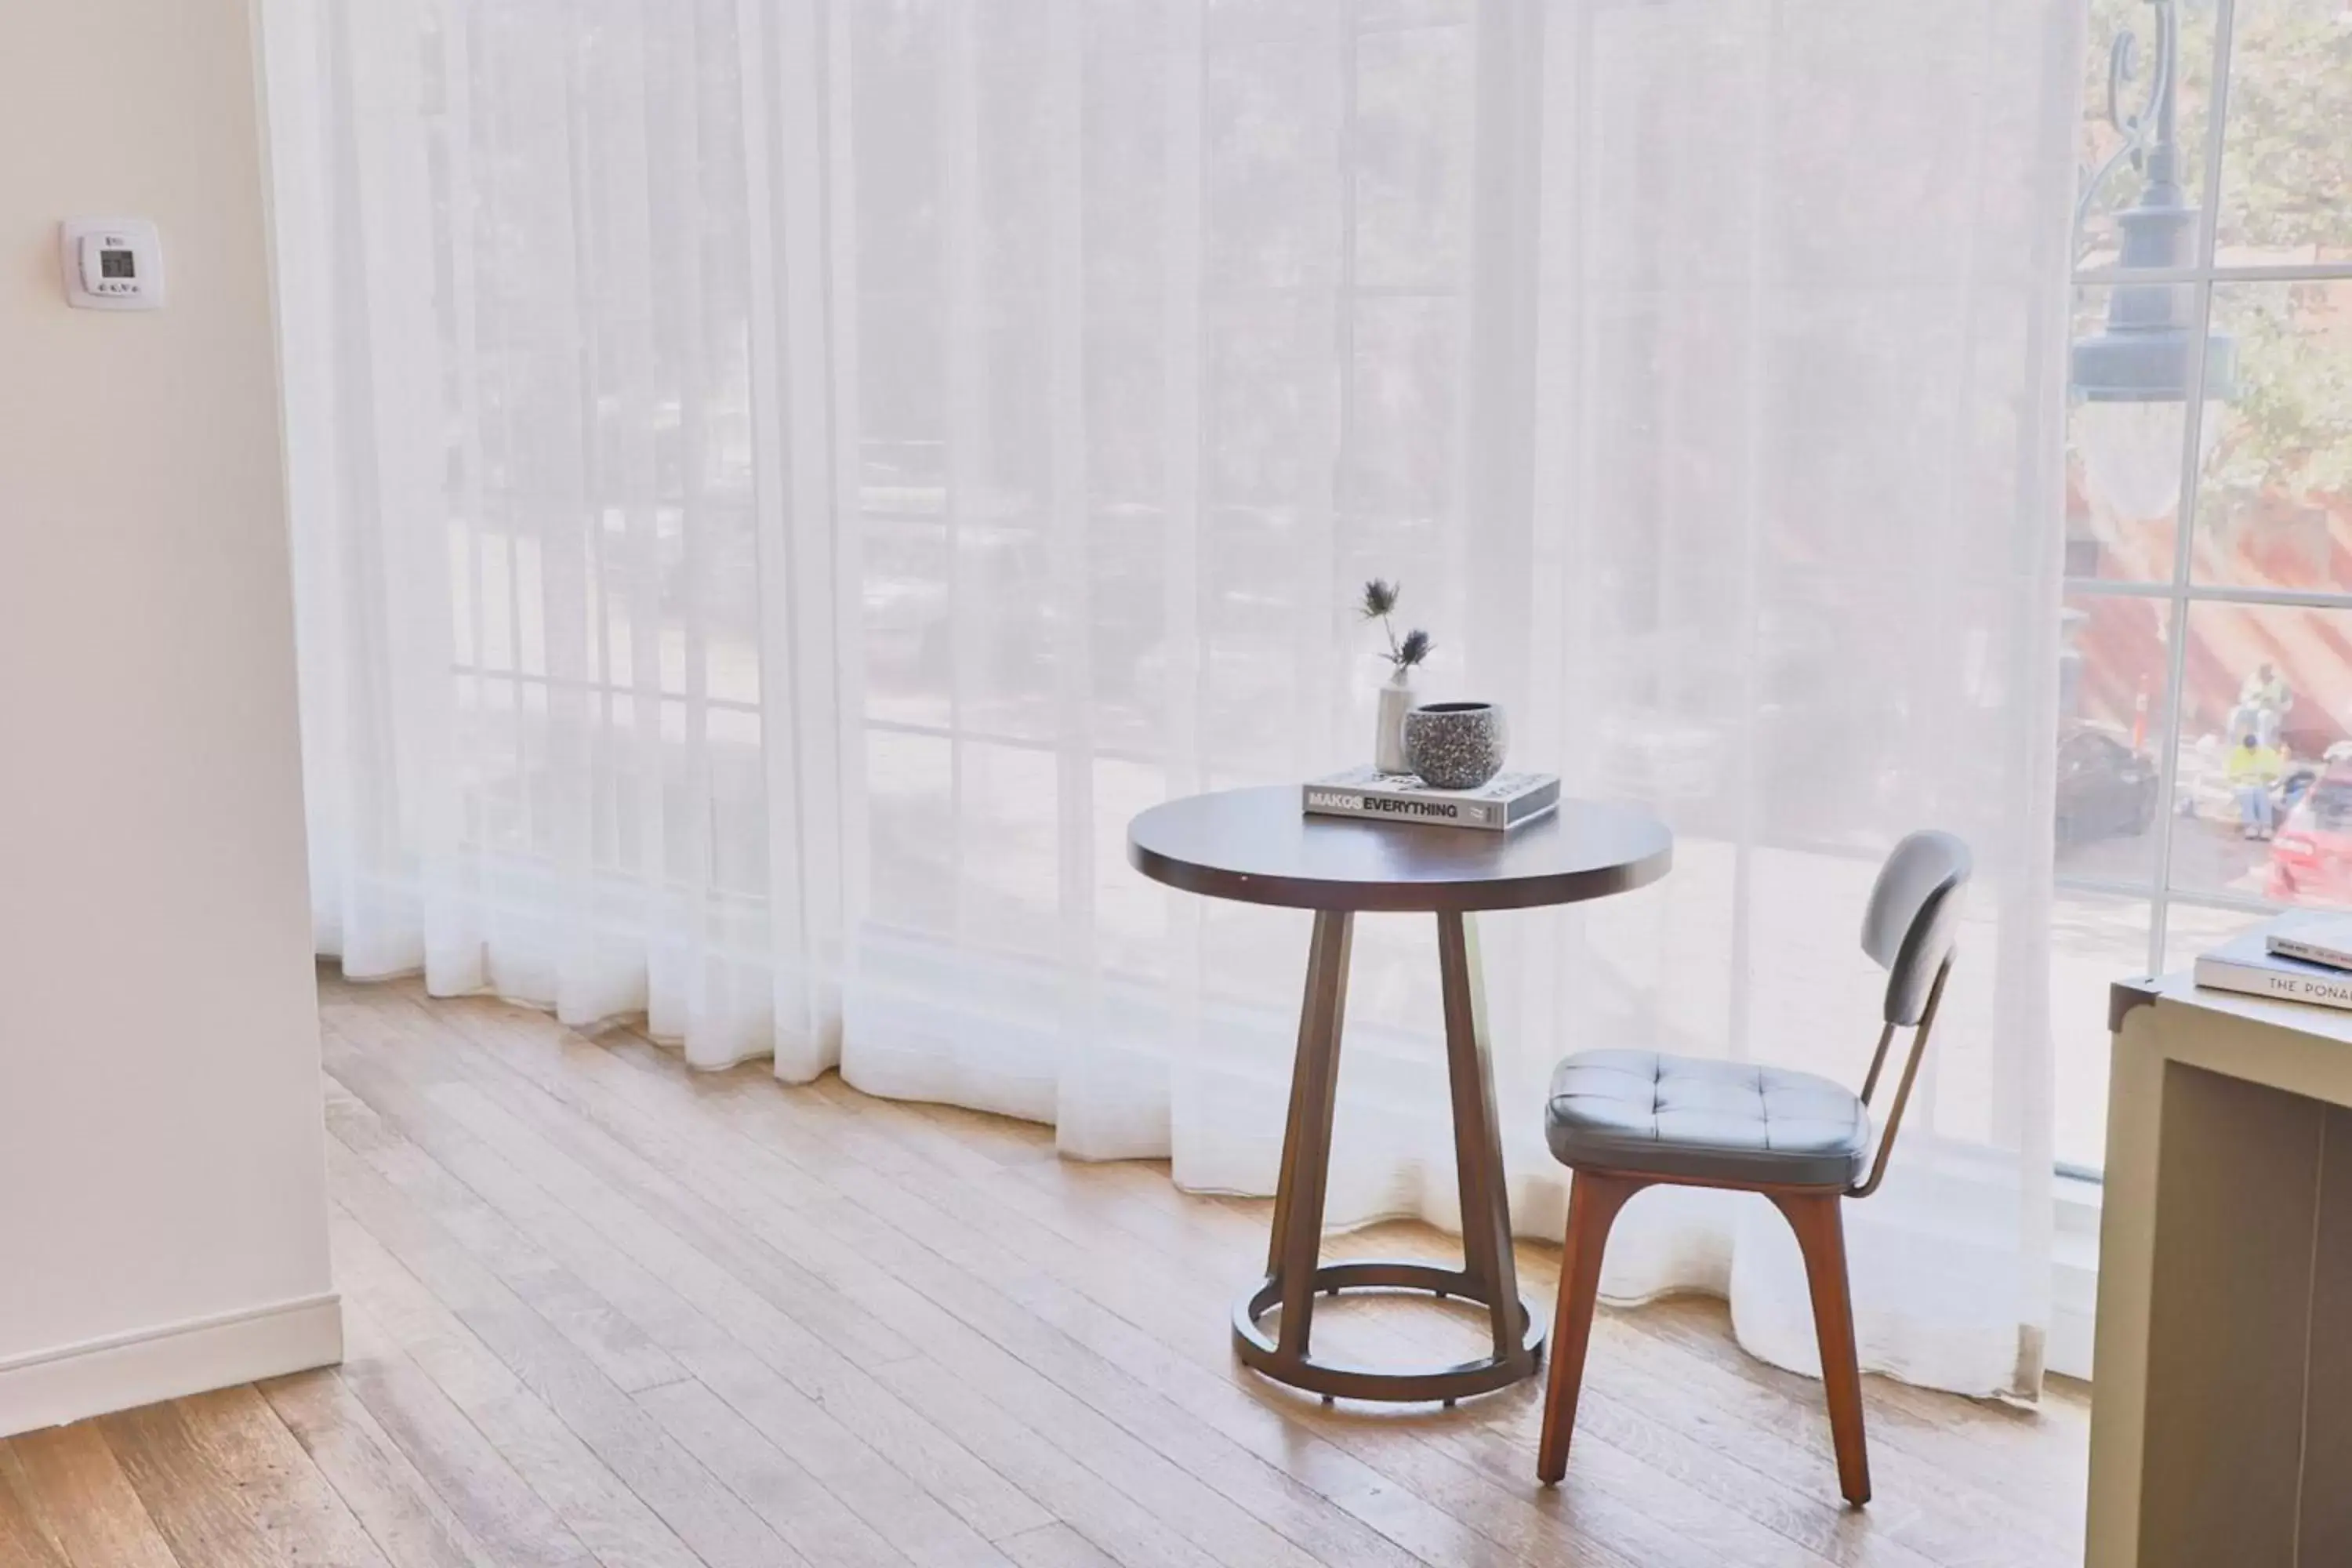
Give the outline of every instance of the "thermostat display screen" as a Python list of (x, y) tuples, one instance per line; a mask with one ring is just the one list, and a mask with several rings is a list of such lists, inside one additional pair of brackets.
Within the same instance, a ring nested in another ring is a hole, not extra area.
[[(152, 310), (163, 308), (167, 268), (154, 223), (136, 217), (65, 218), (58, 227), (66, 304), (77, 309), (110, 310)], [(1, 12), (14, 0), (0, 0)]]

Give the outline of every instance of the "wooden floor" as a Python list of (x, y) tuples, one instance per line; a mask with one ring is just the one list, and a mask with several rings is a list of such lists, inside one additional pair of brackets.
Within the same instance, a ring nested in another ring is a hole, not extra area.
[[(1867, 1381), (1877, 1501), (1863, 1514), (1842, 1508), (1816, 1384), (1765, 1368), (1733, 1347), (1719, 1304), (1688, 1300), (1602, 1318), (1567, 1484), (1551, 1493), (1535, 1485), (1535, 1385), (1444, 1411), (1327, 1408), (1239, 1373), (1227, 1352), (1228, 1298), (1263, 1262), (1267, 1205), (1181, 1195), (1157, 1165), (1061, 1163), (1043, 1129), (966, 1112), (868, 1100), (834, 1080), (791, 1089), (757, 1067), (699, 1076), (634, 1035), (583, 1037), (530, 1011), (323, 982), (335, 1259), (350, 1339), (343, 1367), (179, 1401), (0, 1443), (0, 1561), (13, 1568), (244, 1565), (967, 1565), (1311, 1568), (1594, 1563), (1615, 1568), (2022, 1568), (2079, 1563), (2086, 1413), (2080, 1385), (2063, 1385), (2035, 1413)], [(1318, 1343), (1368, 1360), (1424, 1359), (1442, 1342), (1475, 1348), (1473, 1325), (1438, 1307), (1341, 1301), (1318, 1312)], [(1332, 1251), (1443, 1252), (1445, 1238), (1415, 1226), (1333, 1240)], [(1558, 1248), (1523, 1245), (1519, 1268), (1531, 1296), (1549, 1301)]]

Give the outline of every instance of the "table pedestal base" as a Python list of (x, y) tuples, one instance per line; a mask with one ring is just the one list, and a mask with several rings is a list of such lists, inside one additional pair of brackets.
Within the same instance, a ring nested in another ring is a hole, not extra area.
[[(1240, 1361), (1276, 1382), (1327, 1396), (1396, 1402), (1446, 1401), (1496, 1390), (1533, 1374), (1540, 1359), (1544, 1321), (1518, 1295), (1493, 1095), (1482, 980), (1474, 923), (1469, 914), (1447, 911), (1436, 916), (1465, 1258), (1461, 1269), (1412, 1261), (1353, 1261), (1322, 1265), (1319, 1257), (1346, 986), (1352, 938), (1352, 913), (1341, 910), (1316, 914), (1265, 1279), (1234, 1310), (1234, 1343)], [(1423, 1292), (1469, 1300), (1486, 1307), (1494, 1353), (1481, 1360), (1427, 1371), (1385, 1371), (1318, 1362), (1309, 1350), (1314, 1299), (1349, 1290)], [(1268, 1336), (1257, 1320), (1280, 1307), (1279, 1339)]]
[[(1543, 1317), (1523, 1300), (1515, 1303), (1522, 1327), (1517, 1341), (1507, 1352), (1444, 1368), (1419, 1372), (1352, 1367), (1317, 1360), (1307, 1353), (1288, 1354), (1256, 1321), (1281, 1302), (1283, 1289), (1278, 1277), (1269, 1277), (1255, 1292), (1236, 1303), (1233, 1322), (1234, 1352), (1244, 1364), (1284, 1384), (1326, 1396), (1386, 1402), (1454, 1401), (1499, 1389), (1531, 1375), (1539, 1363), (1545, 1331)], [(1317, 1290), (1328, 1297), (1349, 1292), (1425, 1292), (1437, 1299), (1462, 1299), (1491, 1307), (1483, 1286), (1463, 1270), (1409, 1260), (1354, 1260), (1318, 1267), (1313, 1276)]]

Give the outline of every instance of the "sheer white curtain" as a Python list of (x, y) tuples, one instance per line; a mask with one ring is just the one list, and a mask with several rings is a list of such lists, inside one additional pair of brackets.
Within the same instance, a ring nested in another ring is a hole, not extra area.
[(702, 1067), (776, 1052), (814, 1061), (836, 1048), (845, 901), (856, 841), (854, 541), (832, 522), (825, 321), (804, 247), (820, 174), (804, 125), (813, 55), (764, 53), (732, 0), (627, 5), (275, 0), (263, 7), (297, 568), (313, 892), (320, 946), (361, 977), (421, 970), (436, 994), (492, 989), (583, 1022), (639, 1012)]
[[(588, 1), (267, 0), (322, 945), (360, 973), (422, 967), (436, 990), (492, 987), (585, 1020), (639, 1010), (703, 1065), (773, 1048), (780, 1072), (1049, 1120), (1076, 1156), (1167, 1155), (1187, 1186), (1264, 1193), (1275, 1177), (1305, 919), (1172, 896), (1126, 869), (1126, 819), (1170, 794), (1323, 771), (1365, 754), (1377, 665), (1349, 607), (1364, 577), (1391, 576), (1439, 646), (1427, 687), (1508, 704), (1521, 762), (1661, 812), (1678, 832), (1678, 868), (1652, 890), (1584, 910), (1493, 917), (1485, 936), (1518, 1225), (1556, 1233), (1565, 1186), (1539, 1139), (1543, 1078), (1566, 1050), (1633, 1041), (1789, 1063), (1857, 1081), (1874, 1035), (1874, 975), (1854, 941), (1875, 856), (1916, 825), (1961, 832), (1981, 868), (1945, 1022), (1888, 1187), (1851, 1218), (1864, 1363), (1942, 1387), (2033, 1392), (2047, 1309), (2050, 1090), (2045, 956), (2058, 559), (2057, 437), (2077, 28), (2073, 0), (1557, 0)], [(1359, 930), (1331, 1213), (1454, 1217), (1429, 922), (1395, 917)], [(1692, 1287), (1727, 1293), (1743, 1343), (1810, 1370), (1811, 1338), (1797, 1256), (1769, 1208), (1710, 1194), (1653, 1193), (1621, 1221), (1604, 1288), (1621, 1300)]]

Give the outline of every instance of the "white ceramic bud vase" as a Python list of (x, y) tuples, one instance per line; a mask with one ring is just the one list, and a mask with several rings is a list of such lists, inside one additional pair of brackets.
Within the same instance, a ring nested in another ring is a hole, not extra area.
[(1375, 767), (1383, 773), (1401, 774), (1412, 772), (1405, 752), (1403, 740), (1404, 717), (1417, 706), (1411, 666), (1399, 666), (1380, 689), (1373, 759)]

